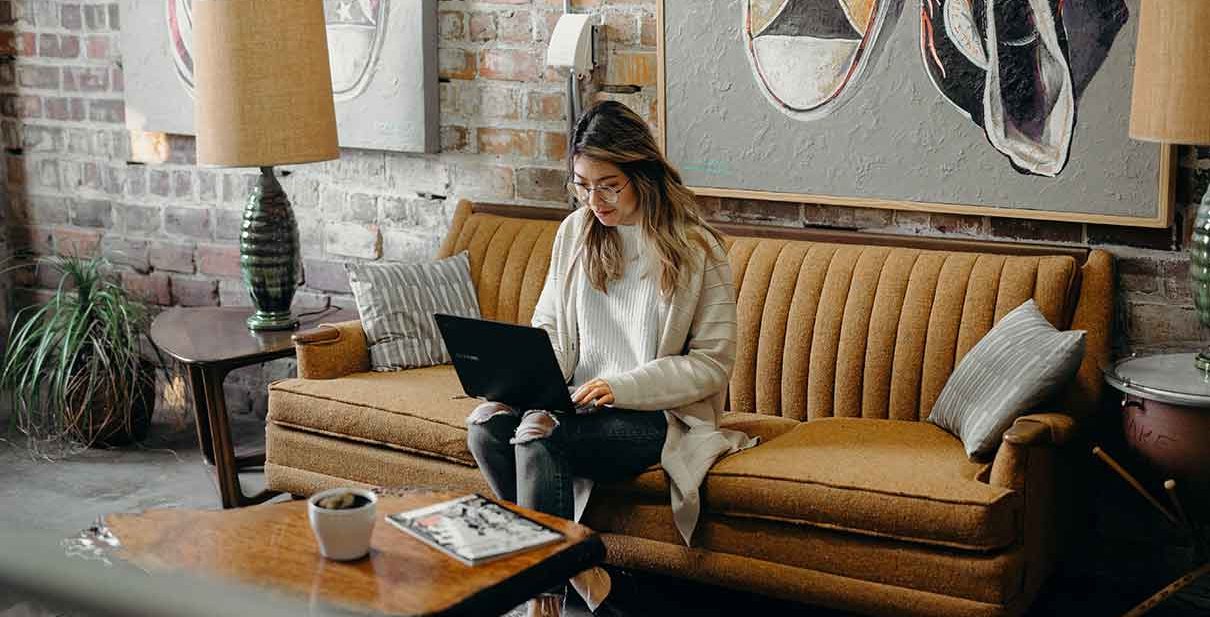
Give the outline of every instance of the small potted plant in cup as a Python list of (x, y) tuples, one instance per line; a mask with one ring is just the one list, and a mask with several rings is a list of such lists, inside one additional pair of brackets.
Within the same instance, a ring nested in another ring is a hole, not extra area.
[(308, 516), (321, 553), (325, 558), (341, 561), (355, 560), (364, 557), (369, 551), (371, 533), (375, 524), (377, 496), (369, 490), (348, 488), (335, 488), (312, 495), (308, 501)]

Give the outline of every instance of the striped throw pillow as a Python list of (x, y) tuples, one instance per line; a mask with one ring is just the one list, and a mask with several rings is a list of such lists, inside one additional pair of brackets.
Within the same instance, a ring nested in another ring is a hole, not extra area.
[(1043, 401), (1072, 379), (1083, 359), (1085, 331), (1059, 331), (1050, 324), (1031, 299), (1007, 314), (967, 353), (949, 378), (927, 420), (960, 438), (971, 460), (987, 460), (996, 450), (1004, 434), (1018, 417)]
[(347, 271), (369, 347), (371, 366), (374, 371), (393, 371), (448, 363), (450, 359), (432, 315), (438, 312), (467, 317), (480, 318), (475, 289), (470, 274), (468, 253), (463, 252), (451, 257), (432, 262), (413, 264), (348, 264)]

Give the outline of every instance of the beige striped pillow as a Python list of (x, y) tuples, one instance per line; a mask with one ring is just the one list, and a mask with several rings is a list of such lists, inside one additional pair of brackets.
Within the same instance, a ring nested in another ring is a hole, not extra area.
[(1047, 398), (1059, 388), (1070, 381), (1080, 366), (1084, 353), (1084, 331), (1059, 331), (1050, 324), (1031, 299), (1007, 314), (968, 352), (948, 379), (928, 418), (930, 422), (958, 436), (971, 460), (986, 460), (995, 452), (1004, 434), (1018, 417)]
[(364, 263), (348, 264), (347, 270), (369, 348), (372, 369), (376, 371), (392, 371), (449, 363), (450, 359), (432, 315), (437, 312), (467, 317), (480, 318), (475, 289), (470, 274), (468, 253), (464, 251), (448, 258), (431, 262), (412, 264), (378, 264)]

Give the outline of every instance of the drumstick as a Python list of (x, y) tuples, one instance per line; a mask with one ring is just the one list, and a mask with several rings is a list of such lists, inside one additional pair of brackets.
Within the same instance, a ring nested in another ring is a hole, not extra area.
[(1199, 554), (1205, 555), (1206, 550), (1205, 541), (1200, 529), (1194, 524), (1194, 520), (1187, 515), (1178, 497), (1175, 480), (1169, 479), (1164, 484), (1165, 488), (1169, 495), (1178, 513), (1191, 535), (1195, 546)]
[(1210, 572), (1210, 563), (1207, 563), (1184, 575), (1135, 607), (1122, 617), (1141, 617), (1160, 603), (1198, 578)]
[(1192, 530), (1192, 527), (1179, 499), (1176, 489), (1176, 483), (1174, 479), (1169, 479), (1164, 482), (1164, 487), (1170, 498), (1174, 506), (1176, 512), (1180, 519), (1181, 523)]
[(1175, 525), (1180, 525), (1180, 523), (1168, 508), (1164, 506), (1158, 501), (1128, 472), (1123, 468), (1107, 453), (1098, 446), (1093, 448), (1093, 453), (1097, 456), (1139, 493), (1158, 509)]

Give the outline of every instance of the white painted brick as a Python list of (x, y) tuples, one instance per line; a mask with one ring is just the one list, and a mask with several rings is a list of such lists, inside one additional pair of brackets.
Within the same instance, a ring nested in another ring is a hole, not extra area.
[(250, 297), (246, 288), (242, 280), (228, 279), (219, 279), (219, 288), (220, 304), (223, 306), (246, 307), (252, 306)]
[(361, 189), (384, 186), (387, 178), (386, 167), (387, 152), (353, 149), (343, 149), (340, 158), (333, 162), (332, 169), (332, 175), (338, 180), (355, 184)]
[(347, 195), (346, 191), (342, 188), (333, 184), (325, 184), (320, 189), (320, 193), (318, 203), (318, 211), (334, 217), (339, 215), (343, 208)]
[(482, 163), (475, 159), (470, 158), (453, 165), (452, 174), (453, 185), (449, 197), (455, 201), (464, 198), (468, 199), (512, 201), (515, 193), (513, 168)]
[(484, 87), (475, 82), (460, 80), (455, 80), (443, 85), (441, 107), (443, 120), (453, 117), (474, 118), (480, 115), (482, 95), (480, 90)]
[(439, 106), (443, 120), (449, 120), (451, 116), (460, 112), (457, 106), (458, 82), (444, 82), (439, 84)]
[(445, 160), (430, 156), (393, 154), (386, 159), (386, 170), (389, 190), (395, 194), (411, 193), (416, 194), (425, 193), (435, 195), (445, 195), (449, 192), (450, 180)]
[(431, 260), (435, 257), (445, 233), (425, 232), (409, 230), (388, 229), (382, 231), (383, 241), (383, 260), (413, 263)]
[(27, 177), (34, 181), (34, 185), (40, 187), (50, 189), (60, 189), (59, 168), (59, 160), (48, 159), (44, 159), (40, 161), (27, 161), (27, 171), (32, 166), (34, 170), (33, 173), (27, 172)]
[(369, 259), (378, 259), (381, 255), (382, 248), (381, 235), (377, 225), (361, 225), (346, 223), (326, 223), (325, 228), (325, 247), (328, 254)]
[(327, 299), (332, 297), (332, 305), (337, 306), (352, 310), (354, 313), (356, 309), (352, 296), (335, 297), (331, 294), (312, 292), (314, 291), (298, 290), (294, 296), (293, 307), (297, 310), (309, 311), (318, 310), (325, 306)]
[(443, 201), (420, 198), (403, 198), (386, 196), (381, 198), (381, 215), (380, 224), (391, 227), (443, 231), (448, 225), (448, 220), (446, 216)]
[(304, 176), (299, 173), (292, 173), (291, 175), (281, 179), (282, 186), (295, 210), (308, 210), (316, 208), (319, 204), (320, 188), (319, 181), (312, 177)]
[(481, 117), (492, 119), (504, 119), (515, 120), (521, 117), (522, 111), (523, 92), (522, 88), (506, 86), (492, 86), (481, 89)]
[(304, 258), (316, 258), (324, 256), (324, 222), (317, 217), (309, 216), (295, 216), (299, 231), (300, 253)]

